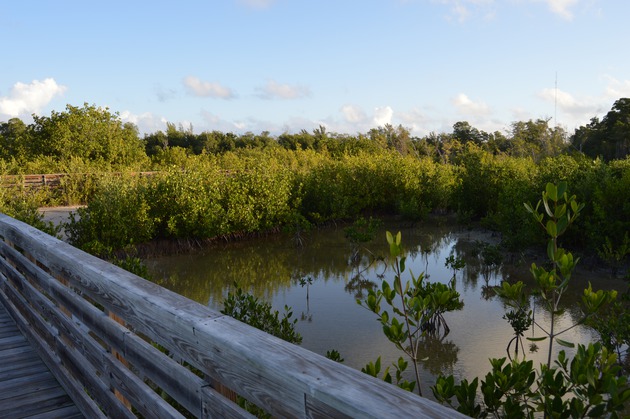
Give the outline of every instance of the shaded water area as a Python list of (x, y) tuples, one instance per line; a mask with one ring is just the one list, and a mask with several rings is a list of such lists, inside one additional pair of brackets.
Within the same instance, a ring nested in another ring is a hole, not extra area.
[[(347, 365), (359, 369), (380, 356), (385, 367), (402, 355), (385, 337), (375, 314), (358, 305), (356, 300), (366, 298), (369, 284), (381, 284), (382, 278), (392, 282), (394, 273), (383, 262), (371, 263), (368, 255), (387, 256), (388, 249), (384, 231), (401, 231), (407, 258), (407, 268), (402, 280), (409, 280), (411, 270), (415, 274), (426, 272), (429, 281), (449, 283), (454, 273), (445, 266), (445, 259), (450, 255), (465, 258), (467, 266), (456, 274), (455, 284), (464, 302), (464, 309), (444, 314), (451, 331), (445, 336), (426, 338), (420, 351), (429, 359), (422, 362), (423, 392), (427, 396), (437, 374), (454, 374), (456, 379), (482, 377), (490, 370), (489, 358), (505, 357), (507, 344), (513, 336), (513, 330), (502, 317), (507, 309), (490, 289), (504, 280), (514, 281), (523, 280), (531, 287), (531, 255), (519, 254), (496, 266), (484, 266), (479, 255), (480, 243), (496, 244), (500, 240), (487, 231), (466, 229), (436, 218), (430, 222), (412, 225), (388, 221), (379, 231), (375, 240), (364, 245), (358, 264), (353, 263), (353, 248), (340, 226), (316, 230), (305, 236), (302, 248), (297, 246), (292, 236), (282, 234), (219, 245), (183, 254), (146, 259), (150, 273), (156, 283), (217, 310), (222, 309), (222, 301), (236, 281), (245, 290), (271, 303), (275, 309), (282, 311), (285, 305), (291, 307), (298, 320), (297, 329), (303, 336), (302, 346), (323, 355), (330, 349), (339, 350)], [(557, 324), (563, 329), (573, 324), (579, 316), (578, 300), (590, 280), (594, 289), (625, 289), (622, 281), (611, 279), (605, 274), (585, 272), (574, 277), (569, 293), (563, 297), (566, 310)], [(586, 327), (576, 327), (560, 338), (576, 343), (585, 343), (597, 336)], [(548, 342), (537, 342), (538, 352), (530, 352), (529, 342), (525, 343), (526, 356), (537, 364), (546, 362)], [(535, 315), (538, 322), (548, 326), (549, 314), (535, 302)], [(525, 336), (545, 336), (539, 331), (530, 329)], [(554, 350), (572, 350), (556, 346)]]

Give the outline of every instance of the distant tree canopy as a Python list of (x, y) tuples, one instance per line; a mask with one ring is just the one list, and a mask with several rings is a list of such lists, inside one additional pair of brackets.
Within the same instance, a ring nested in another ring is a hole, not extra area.
[(589, 156), (594, 157), (600, 156), (605, 160), (623, 159), (630, 154), (630, 98), (621, 98), (615, 102), (611, 110), (604, 117), (601, 121), (595, 117), (591, 119), (590, 123), (577, 129), (571, 138), (571, 142), (574, 147)]
[[(166, 131), (157, 131), (140, 138), (137, 127), (130, 123), (123, 123), (117, 113), (112, 113), (108, 109), (85, 104), (81, 107), (67, 105), (64, 112), (53, 111), (50, 116), (33, 116), (33, 123), (28, 125), (16, 117), (0, 124), (0, 160), (13, 163), (12, 171), (39, 170), (59, 167), (64, 171), (64, 162), (75, 160), (97, 164), (100, 168), (148, 167), (151, 158), (158, 162), (166, 161), (180, 155), (219, 154), (242, 149), (263, 149), (277, 147), (293, 150), (311, 150), (328, 153), (332, 157), (389, 149), (403, 155), (426, 156), (443, 163), (458, 163), (458, 157), (466, 147), (474, 146), (493, 154), (531, 158), (536, 161), (568, 151), (569, 146), (594, 158), (600, 156), (606, 160), (621, 159), (630, 154), (630, 98), (622, 98), (616, 101), (610, 112), (601, 121), (594, 117), (590, 123), (577, 129), (570, 138), (563, 128), (550, 126), (548, 118), (513, 122), (507, 131), (490, 133), (475, 128), (467, 121), (456, 122), (451, 133), (431, 133), (423, 137), (414, 137), (406, 127), (389, 124), (353, 135), (328, 132), (323, 125), (310, 132), (284, 133), (276, 137), (265, 131), (259, 134), (248, 132), (238, 135), (231, 132), (207, 131), (195, 134), (191, 126), (185, 127), (167, 123)], [(47, 161), (48, 165), (32, 164), (28, 167), (24, 162)], [(164, 153), (170, 150), (177, 152), (169, 157)]]

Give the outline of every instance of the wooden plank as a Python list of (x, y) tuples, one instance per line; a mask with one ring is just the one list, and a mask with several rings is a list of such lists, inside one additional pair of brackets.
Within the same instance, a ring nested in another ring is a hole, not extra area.
[[(20, 334), (14, 334), (13, 336), (7, 335), (3, 335), (0, 339), (0, 351), (28, 345), (28, 343), (24, 337)], [(19, 333), (15, 327), (15, 332)]]
[(6, 280), (0, 282), (0, 305), (4, 304), (5, 307), (9, 307), (18, 326), (24, 335), (28, 337), (34, 348), (39, 348), (38, 352), (41, 358), (80, 410), (86, 417), (93, 418), (105, 418), (102, 412), (86, 394), (84, 388), (86, 384), (77, 382), (71, 379), (65, 372), (60, 363), (60, 359), (44, 349), (47, 345), (44, 340), (32, 331), (29, 323), (11, 302), (4, 290), (5, 289), (11, 293), (15, 292), (10, 288), (6, 288)]
[(71, 405), (69, 406), (62, 406), (53, 408), (45, 412), (28, 416), (28, 419), (79, 419), (84, 417), (75, 405)]
[(61, 387), (57, 386), (56, 388), (49, 391), (43, 391), (26, 394), (12, 399), (10, 404), (3, 402), (0, 406), (0, 417), (4, 417), (8, 418), (15, 417), (24, 417), (37, 414), (41, 414), (56, 410), (61, 407), (71, 406), (73, 402)]
[(19, 359), (25, 355), (32, 352), (32, 347), (29, 345), (24, 345), (22, 346), (16, 347), (0, 351), (0, 359), (2, 359), (6, 362), (13, 362), (13, 360)]
[[(0, 352), (0, 417), (26, 417), (34, 414), (48, 418), (83, 417), (68, 395), (60, 386), (43, 362), (37, 356), (33, 348), (29, 346), (24, 346), (30, 350), (16, 354), (13, 350), (13, 356), (8, 357), (9, 351)], [(3, 344), (10, 342), (9, 346), (18, 341), (28, 344), (27, 340), (20, 333), (15, 323), (11, 317), (13, 332), (18, 339), (2, 339)], [(4, 305), (0, 303), (1, 313), (7, 313)]]
[(0, 400), (5, 404), (7, 399), (10, 399), (25, 392), (39, 392), (46, 389), (55, 388), (59, 387), (59, 386), (53, 375), (48, 371), (40, 371), (28, 376), (17, 377), (13, 379), (0, 382)]
[(35, 358), (37, 359), (31, 360), (27, 363), (22, 363), (15, 367), (9, 370), (7, 369), (0, 373), (1, 374), (0, 387), (2, 386), (3, 382), (14, 379), (14, 378), (25, 377), (31, 376), (43, 370), (47, 370), (47, 368), (39, 358)]

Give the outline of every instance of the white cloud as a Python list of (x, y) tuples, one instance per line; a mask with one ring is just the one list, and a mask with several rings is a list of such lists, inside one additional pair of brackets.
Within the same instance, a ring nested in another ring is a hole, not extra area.
[(341, 112), (344, 117), (345, 121), (352, 123), (358, 123), (364, 121), (366, 118), (366, 116), (362, 109), (356, 106), (352, 105), (346, 105), (341, 108)]
[(282, 84), (270, 79), (264, 87), (257, 88), (260, 97), (264, 99), (297, 99), (310, 96), (310, 92), (307, 87), (296, 85)]
[(14, 85), (8, 95), (4, 97), (0, 97), (0, 114), (8, 115), (10, 117), (16, 117), (20, 115), (29, 115), (33, 113), (37, 113), (57, 96), (61, 96), (67, 90), (66, 86), (60, 85), (52, 78), (46, 78), (44, 81), (34, 80), (29, 84), (18, 82)]
[(407, 112), (397, 112), (397, 118), (401, 121), (403, 126), (409, 128), (412, 133), (419, 135), (424, 135), (428, 134), (432, 130), (428, 127), (433, 124), (434, 121), (432, 121), (426, 116), (424, 112), (417, 108), (413, 108)]
[(379, 107), (375, 108), (373, 120), (376, 126), (383, 126), (387, 124), (391, 124), (392, 119), (393, 115), (393, 110), (389, 105), (384, 107)]
[(552, 12), (567, 20), (573, 20), (573, 13), (569, 9), (573, 6), (578, 3), (578, 0), (543, 0), (548, 6)]
[(550, 103), (555, 103), (563, 111), (571, 114), (582, 115), (592, 115), (597, 109), (597, 100), (589, 99), (590, 98), (579, 100), (569, 93), (560, 90), (549, 88), (545, 88), (537, 96)]
[(184, 85), (189, 93), (195, 96), (204, 97), (209, 97), (225, 99), (230, 99), (235, 96), (231, 89), (225, 87), (218, 83), (203, 81), (196, 77), (192, 76), (187, 76), (183, 81)]
[(577, 127), (586, 123), (592, 118), (596, 116), (603, 116), (609, 111), (613, 103), (620, 98), (625, 97), (630, 97), (630, 80), (618, 80), (608, 75), (604, 75), (603, 78), (607, 82), (600, 94), (593, 96), (583, 96), (577, 97), (567, 92), (550, 88), (547, 88), (538, 93), (538, 97), (550, 104), (557, 105), (558, 115), (558, 121), (569, 127)]
[(154, 133), (160, 130), (164, 130), (168, 121), (163, 117), (158, 117), (149, 112), (147, 112), (140, 114), (135, 114), (127, 110), (120, 113), (120, 117), (121, 121), (135, 124), (141, 134), (148, 133)]
[(219, 116), (211, 112), (205, 110), (201, 110), (200, 114), (203, 120), (202, 125), (200, 128), (201, 131), (213, 131), (215, 130), (223, 132), (243, 132), (248, 130), (248, 126), (245, 122), (239, 121), (234, 121), (234, 122), (226, 120)]
[(488, 115), (490, 111), (489, 107), (485, 103), (481, 102), (474, 102), (466, 95), (461, 93), (452, 100), (453, 104), (460, 113), (466, 115), (477, 116)]

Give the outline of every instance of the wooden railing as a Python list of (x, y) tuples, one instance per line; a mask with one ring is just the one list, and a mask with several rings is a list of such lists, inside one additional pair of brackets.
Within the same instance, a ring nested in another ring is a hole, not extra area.
[[(83, 176), (87, 177), (92, 176), (95, 174), (81, 173), (76, 173), (72, 174), (64, 173), (58, 173), (56, 174), (36, 174), (14, 175), (4, 175), (0, 176), (0, 186), (7, 187), (18, 186), (28, 188), (57, 188), (62, 186), (62, 179), (71, 176)], [(159, 172), (133, 172), (132, 175), (145, 176), (150, 176)], [(113, 172), (108, 175), (115, 176), (120, 176), (122, 172)]]
[(4, 304), (60, 382), (87, 417), (134, 417), (139, 414), (147, 418), (180, 417), (183, 410), (197, 417), (249, 417), (234, 401), (236, 393), (277, 417), (414, 417), (459, 417), (456, 412), (262, 332), (94, 257), (8, 216), (0, 213), (0, 303)]

